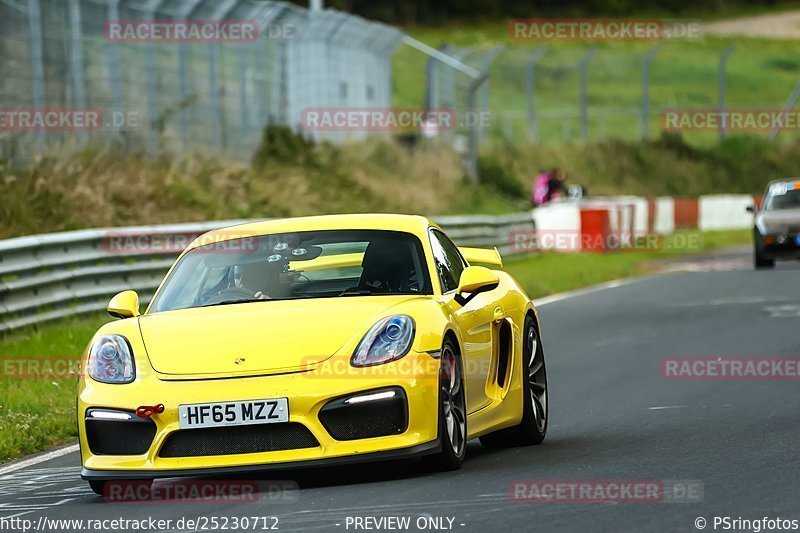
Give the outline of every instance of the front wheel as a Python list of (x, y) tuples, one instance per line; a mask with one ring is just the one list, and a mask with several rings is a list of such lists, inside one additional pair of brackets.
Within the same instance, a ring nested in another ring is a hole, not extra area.
[(492, 448), (497, 447), (515, 446), (540, 444), (545, 438), (548, 420), (548, 395), (546, 369), (543, 347), (533, 317), (527, 316), (524, 323), (523, 352), (522, 360), (523, 394), (522, 419), (520, 424), (480, 437), (480, 441), (484, 446)]
[(758, 269), (770, 268), (774, 268), (775, 264), (775, 260), (770, 258), (765, 257), (764, 255), (759, 252), (758, 248), (755, 248), (754, 257), (755, 255), (755, 268)]
[(466, 403), (463, 382), (463, 374), (461, 362), (458, 352), (452, 340), (448, 339), (443, 343), (439, 376), (439, 395), (438, 416), (439, 424), (438, 435), (441, 452), (428, 458), (428, 467), (432, 470), (443, 471), (460, 469), (466, 455), (467, 429)]

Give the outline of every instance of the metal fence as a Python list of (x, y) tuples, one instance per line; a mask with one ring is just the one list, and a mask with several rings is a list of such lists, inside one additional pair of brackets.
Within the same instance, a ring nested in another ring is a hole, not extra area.
[[(260, 139), (263, 127), (270, 124), (298, 127), (303, 109), (311, 107), (389, 107), (391, 103), (391, 55), (404, 35), (396, 29), (333, 10), (308, 10), (289, 3), (259, 0), (0, 0), (0, 101), (4, 110), (45, 109), (90, 109), (102, 112), (101, 126), (60, 134), (56, 131), (16, 131), (12, 128), (0, 128), (0, 157), (21, 159), (37, 148), (63, 146), (68, 149), (92, 143), (117, 142), (127, 148), (177, 152), (200, 151), (249, 158)], [(253, 33), (208, 39), (172, 38), (163, 35), (134, 33), (132, 39), (118, 29), (157, 29), (157, 25), (190, 28), (209, 22), (257, 30)], [(315, 132), (314, 138), (341, 138), (341, 133)], [(350, 139), (366, 133), (349, 132)]]
[[(204, 232), (246, 221), (217, 221), (213, 222), (159, 226), (92, 229), (24, 237), (0, 241), (0, 332), (9, 331), (28, 325), (103, 310), (112, 295), (130, 289), (138, 291), (143, 302), (148, 302), (177, 255), (174, 243), (188, 243)], [(503, 254), (520, 253), (511, 243), (514, 232), (531, 233), (533, 222), (530, 212), (503, 216), (437, 217), (437, 222), (444, 227), (457, 244), (464, 246), (489, 247), (496, 246)], [(113, 245), (118, 236), (131, 236), (136, 239), (143, 238), (148, 242), (173, 243), (165, 246), (152, 246), (122, 252)]]
[[(287, 126), (316, 140), (358, 140), (390, 133), (366, 127), (308, 131), (302, 127), (303, 112), (316, 108), (348, 110), (400, 108), (454, 110), (455, 127), (421, 131), (423, 136), (440, 138), (463, 154), (467, 175), (477, 180), (477, 157), (483, 142), (552, 144), (595, 141), (608, 138), (638, 140), (658, 136), (663, 110), (698, 107), (721, 110), (743, 108), (793, 109), (800, 95), (799, 62), (793, 50), (759, 42), (734, 48), (722, 41), (639, 43), (521, 43), (502, 35), (494, 40), (506, 44), (466, 47), (443, 44), (436, 50), (391, 27), (330, 9), (307, 10), (294, 4), (265, 0), (0, 0), (0, 103), (3, 111), (26, 109), (94, 109), (103, 112), (101, 128), (60, 132), (1, 127), (4, 113), (0, 113), (0, 158), (25, 159), (43, 147), (63, 146), (70, 150), (92, 143), (116, 143), (128, 149), (187, 154), (202, 152), (249, 160), (267, 124)], [(115, 38), (112, 23), (167, 24), (209, 23), (256, 25), (256, 38), (205, 39)], [(713, 143), (726, 131), (687, 134)], [(797, 128), (780, 138), (797, 139)], [(411, 46), (395, 53), (402, 42)], [(404, 76), (393, 79), (392, 70)]]
[[(623, 46), (605, 43), (536, 43), (467, 47), (444, 44), (437, 49), (462, 64), (433, 60), (428, 63), (425, 102), (429, 108), (453, 108), (459, 117), (458, 125), (454, 130), (438, 132), (438, 136), (451, 142), (464, 153), (468, 163), (474, 155), (474, 145), (488, 140), (509, 143), (559, 144), (584, 143), (609, 139), (639, 140), (656, 138), (663, 128), (663, 111), (675, 109), (733, 110), (738, 109), (794, 109), (800, 90), (800, 64), (791, 48), (762, 43), (746, 47), (734, 47), (718, 41), (704, 40), (695, 42), (637, 43)], [(726, 135), (726, 130), (683, 133), (692, 140), (711, 143)], [(781, 130), (781, 138), (797, 139), (797, 129)], [(767, 135), (774, 141), (779, 131), (753, 131), (757, 135)], [(759, 77), (768, 81), (758, 85)]]

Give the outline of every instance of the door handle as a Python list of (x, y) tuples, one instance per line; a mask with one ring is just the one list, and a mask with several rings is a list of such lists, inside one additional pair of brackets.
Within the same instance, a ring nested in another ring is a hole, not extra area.
[(504, 312), (502, 308), (498, 306), (494, 310), (494, 315), (493, 313), (494, 321), (499, 321), (503, 320), (504, 316)]

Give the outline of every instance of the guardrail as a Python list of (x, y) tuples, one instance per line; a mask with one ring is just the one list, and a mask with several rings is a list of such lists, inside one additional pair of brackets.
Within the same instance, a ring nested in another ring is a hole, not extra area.
[[(170, 266), (183, 246), (175, 247), (177, 243), (189, 244), (194, 238), (207, 231), (242, 223), (249, 220), (228, 220), (211, 222), (153, 226), (138, 226), (92, 229), (30, 236), (0, 241), (0, 332), (61, 318), (103, 310), (111, 296), (123, 290), (135, 289), (144, 303), (149, 301)], [(533, 228), (532, 214), (526, 212), (512, 215), (437, 217), (437, 221), (459, 246), (496, 247), (506, 256), (516, 251), (511, 245), (511, 234), (516, 231), (530, 232)], [(140, 251), (127, 249), (123, 252), (114, 249), (114, 239), (127, 238), (170, 243), (161, 249), (150, 246)]]

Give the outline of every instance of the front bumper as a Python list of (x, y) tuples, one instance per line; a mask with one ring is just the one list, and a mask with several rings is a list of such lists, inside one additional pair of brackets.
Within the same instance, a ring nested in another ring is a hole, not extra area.
[[(760, 255), (769, 259), (800, 259), (800, 234), (790, 233), (781, 235), (783, 242), (778, 242), (778, 236), (774, 235), (765, 236), (761, 235), (756, 231), (756, 247)], [(770, 238), (768, 243), (768, 237)]]
[(312, 460), (216, 468), (208, 468), (177, 470), (165, 470), (105, 471), (82, 468), (81, 478), (85, 480), (124, 480), (153, 479), (173, 477), (230, 475), (282, 471), (294, 469), (320, 468), (342, 466), (366, 462), (383, 461), (418, 458), (437, 453), (441, 450), (441, 445), (438, 440), (406, 448), (355, 455)]
[[(127, 385), (100, 384), (87, 378), (81, 380), (78, 398), (78, 423), (83, 466), (82, 477), (86, 479), (128, 479), (239, 473), (346, 464), (356, 461), (378, 460), (417, 456), (438, 451), (438, 362), (428, 354), (412, 352), (400, 360), (384, 365), (360, 369), (321, 366), (313, 370), (289, 374), (242, 378), (181, 381), (165, 381), (151, 375)], [(180, 430), (179, 405), (251, 400), (288, 397), (289, 423), (300, 424), (313, 434), (319, 446), (282, 450), (207, 456), (163, 457), (159, 453), (170, 435)], [(330, 402), (353, 394), (398, 387), (404, 391), (407, 403), (407, 427), (402, 433), (350, 440), (336, 440), (320, 421), (319, 412)], [(133, 411), (140, 405), (153, 405), (164, 403), (164, 413), (153, 415), (155, 433), (147, 452), (135, 455), (114, 455), (93, 453), (87, 438), (86, 411), (93, 408)]]

